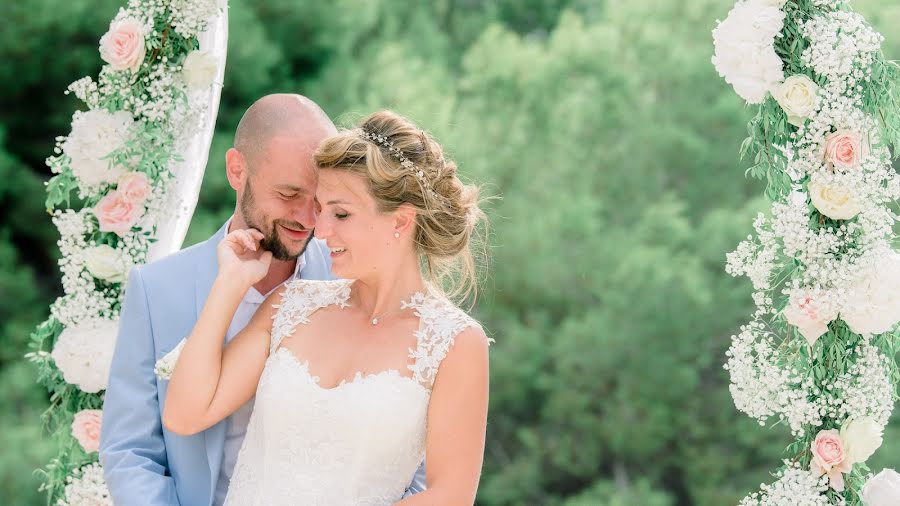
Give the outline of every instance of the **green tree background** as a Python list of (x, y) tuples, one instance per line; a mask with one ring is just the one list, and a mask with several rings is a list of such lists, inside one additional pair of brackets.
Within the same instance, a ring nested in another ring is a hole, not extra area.
[[(492, 204), (491, 265), (476, 312), (498, 342), (492, 349), (492, 395), (484, 473), (477, 499), (481, 505), (731, 505), (768, 478), (789, 439), (784, 428), (766, 429), (733, 409), (722, 364), (730, 336), (752, 311), (748, 282), (724, 274), (724, 254), (749, 232), (753, 215), (765, 207), (760, 182), (745, 179), (737, 152), (751, 112), (711, 67), (711, 30), (733, 5), (731, 0), (649, 0), (622, 2), (595, 0), (337, 0), (330, 2), (283, 0), (231, 0), (228, 62), (218, 122), (199, 203), (185, 245), (199, 242), (214, 232), (233, 210), (233, 194), (224, 177), (224, 155), (243, 110), (258, 97), (278, 90), (308, 94), (342, 125), (378, 108), (392, 108), (417, 120), (445, 144), (467, 178), (486, 184), (486, 193), (503, 197)], [(54, 136), (66, 134), (77, 100), (62, 93), (68, 83), (101, 68), (96, 45), (122, 0), (24, 0), (4, 3), (0, 23), (0, 407), (0, 505), (44, 504), (33, 470), (44, 465), (54, 450), (41, 433), (40, 416), (47, 400), (22, 357), (29, 332), (47, 316), (49, 303), (60, 293), (56, 232), (44, 210), (45, 157), (51, 154)], [(855, 0), (855, 8), (884, 33), (886, 55), (900, 58), (900, 6), (893, 0)], [(898, 466), (900, 432), (896, 419), (871, 467)]]

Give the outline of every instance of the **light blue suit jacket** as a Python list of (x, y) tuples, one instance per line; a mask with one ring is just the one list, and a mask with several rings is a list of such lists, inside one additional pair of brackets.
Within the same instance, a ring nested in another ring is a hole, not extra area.
[[(100, 457), (108, 487), (116, 506), (132, 505), (153, 506), (172, 505), (209, 506), (213, 499), (224, 450), (225, 420), (194, 436), (179, 436), (162, 427), (161, 417), (168, 381), (159, 379), (154, 372), (155, 363), (190, 333), (207, 298), (218, 270), (216, 247), (225, 234), (224, 226), (212, 237), (206, 241), (141, 267), (134, 267), (130, 273), (120, 320), (120, 328), (104, 402)], [(329, 253), (324, 243), (313, 239), (304, 254), (306, 262), (299, 275), (305, 279), (332, 279)], [(412, 493), (424, 490), (424, 465), (416, 475), (410, 489)]]

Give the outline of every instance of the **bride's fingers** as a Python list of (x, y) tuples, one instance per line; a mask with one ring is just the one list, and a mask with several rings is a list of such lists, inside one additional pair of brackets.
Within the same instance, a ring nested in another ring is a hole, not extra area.
[(226, 241), (235, 252), (235, 253), (240, 254), (250, 251), (254, 251), (256, 249), (255, 244), (248, 236), (245, 231), (239, 230), (231, 233), (226, 237)]
[(250, 228), (252, 229), (248, 229), (248, 231), (254, 241), (259, 242), (265, 237), (263, 233), (257, 229), (256, 229)]
[(241, 238), (243, 244), (248, 251), (257, 251), (257, 242), (253, 238), (249, 231), (242, 231)]

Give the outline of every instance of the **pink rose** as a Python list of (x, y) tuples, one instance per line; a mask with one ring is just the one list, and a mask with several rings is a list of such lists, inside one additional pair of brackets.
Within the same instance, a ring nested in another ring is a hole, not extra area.
[(823, 150), (823, 158), (825, 162), (842, 169), (850, 169), (855, 167), (868, 155), (868, 147), (865, 141), (860, 134), (846, 130), (839, 130), (830, 134), (825, 138)]
[(133, 204), (125, 199), (120, 192), (117, 190), (109, 193), (100, 200), (93, 210), (99, 221), (99, 225), (100, 231), (107, 232), (113, 232), (122, 237), (130, 231), (133, 226), (143, 215), (144, 209), (142, 204)]
[(129, 70), (133, 73), (137, 71), (143, 62), (145, 54), (145, 45), (143, 29), (140, 23), (133, 19), (126, 18), (119, 21), (113, 21), (110, 25), (109, 31), (100, 39), (100, 50), (101, 58), (108, 63), (116, 70)]
[(811, 446), (813, 457), (810, 467), (811, 471), (818, 476), (825, 474), (829, 477), (831, 488), (839, 492), (844, 491), (844, 481), (842, 473), (849, 473), (853, 465), (846, 457), (843, 441), (838, 430), (832, 429), (820, 431)]
[(149, 178), (143, 172), (128, 172), (119, 178), (117, 189), (124, 201), (136, 205), (142, 204), (147, 197), (151, 189)]
[(71, 428), (73, 437), (78, 441), (86, 452), (91, 453), (99, 450), (102, 419), (102, 410), (82, 410), (75, 415)]

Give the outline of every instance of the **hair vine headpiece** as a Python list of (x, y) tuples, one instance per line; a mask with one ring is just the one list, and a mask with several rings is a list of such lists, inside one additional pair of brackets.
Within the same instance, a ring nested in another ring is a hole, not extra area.
[(368, 131), (364, 128), (361, 128), (363, 137), (388, 149), (391, 153), (400, 163), (401, 167), (416, 177), (424, 189), (433, 197), (437, 197), (437, 193), (434, 190), (431, 184), (426, 177), (424, 171), (403, 155), (402, 151), (394, 145), (392, 141), (383, 135)]

